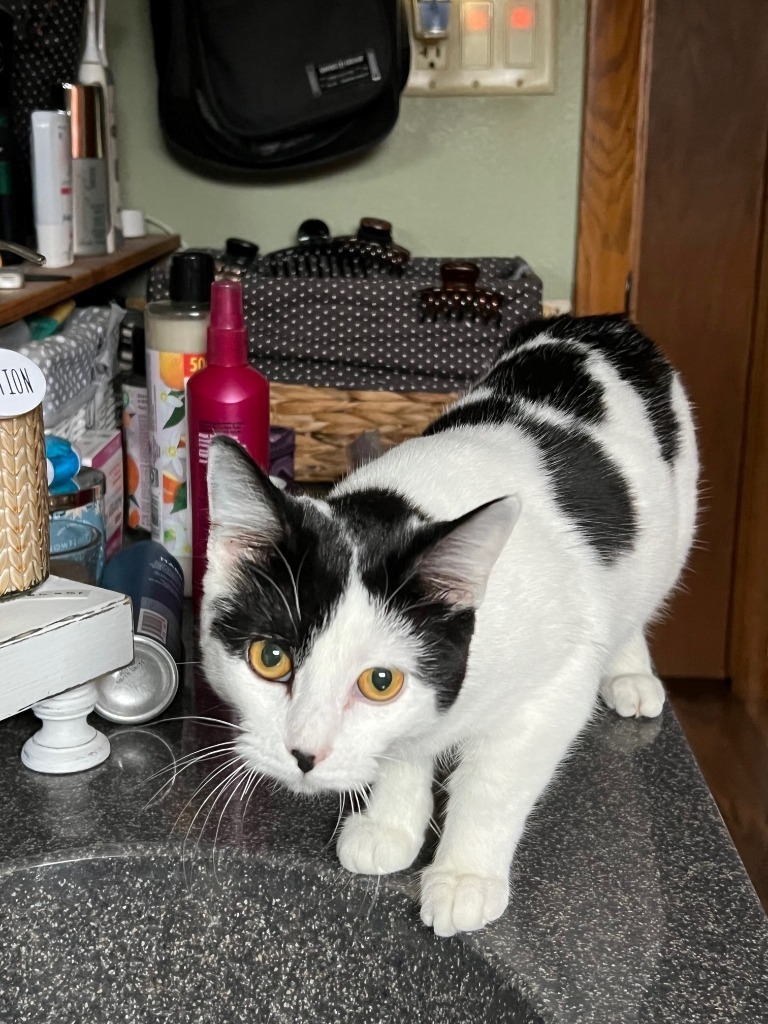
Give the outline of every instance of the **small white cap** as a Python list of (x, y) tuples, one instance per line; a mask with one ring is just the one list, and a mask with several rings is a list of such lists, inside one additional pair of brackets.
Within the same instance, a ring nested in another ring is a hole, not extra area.
[(70, 221), (63, 224), (55, 225), (36, 225), (37, 247), (38, 251), (46, 257), (46, 268), (56, 268), (68, 266), (73, 263), (73, 248), (72, 223)]
[(2, 267), (0, 270), (0, 289), (5, 290), (17, 290), (23, 288), (25, 283), (24, 272), (14, 267)]
[(143, 211), (136, 209), (121, 209), (122, 230), (124, 238), (139, 238), (146, 236), (146, 228)]

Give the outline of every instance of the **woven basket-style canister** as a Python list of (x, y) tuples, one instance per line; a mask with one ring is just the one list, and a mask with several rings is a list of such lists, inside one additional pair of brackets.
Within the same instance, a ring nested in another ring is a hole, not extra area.
[(15, 352), (0, 349), (0, 599), (31, 590), (47, 578), (50, 570), (47, 472), (42, 411), (42, 401), (45, 391), (45, 379), (39, 368), (25, 357)]

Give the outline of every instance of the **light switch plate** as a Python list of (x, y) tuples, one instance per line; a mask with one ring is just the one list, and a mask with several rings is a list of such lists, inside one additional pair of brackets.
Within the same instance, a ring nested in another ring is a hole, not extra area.
[[(556, 0), (488, 0), (482, 3), (471, 0), (452, 0), (448, 38), (434, 43), (425, 42), (413, 36), (415, 0), (406, 0), (412, 47), (411, 68), (405, 95), (491, 95), (546, 94), (555, 92), (555, 42)], [(482, 35), (488, 46), (478, 45), (477, 33)], [(476, 65), (488, 53), (487, 66)]]

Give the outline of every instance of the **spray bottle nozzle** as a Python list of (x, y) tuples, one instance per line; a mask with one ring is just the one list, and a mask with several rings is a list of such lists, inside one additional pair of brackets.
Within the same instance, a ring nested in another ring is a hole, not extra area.
[(244, 325), (242, 290), (240, 283), (232, 280), (213, 281), (211, 288), (211, 313), (210, 326), (225, 330), (243, 329)]
[(211, 307), (208, 334), (208, 362), (212, 364), (225, 365), (241, 365), (247, 363), (247, 335), (243, 311), (242, 288), (240, 282), (229, 280), (214, 281), (211, 287)]

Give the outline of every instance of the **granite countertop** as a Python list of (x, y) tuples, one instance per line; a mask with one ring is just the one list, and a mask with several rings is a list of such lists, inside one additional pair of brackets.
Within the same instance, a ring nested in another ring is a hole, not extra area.
[[(568, 1024), (768, 1022), (768, 923), (669, 705), (656, 721), (628, 721), (600, 712), (534, 813), (513, 866), (513, 898), (505, 918), (481, 932), (441, 941), (421, 926), (413, 901), (417, 884), (414, 870), (376, 881), (345, 875), (329, 843), (340, 813), (337, 797), (304, 802), (264, 785), (216, 804), (206, 799), (226, 773), (204, 780), (229, 757), (192, 762), (169, 786), (151, 775), (176, 760), (232, 737), (226, 728), (185, 716), (227, 714), (191, 666), (179, 694), (161, 721), (126, 729), (91, 718), (112, 739), (113, 753), (107, 762), (85, 773), (60, 777), (35, 774), (21, 766), (18, 751), (38, 724), (29, 711), (0, 724), (0, 776), (5, 814), (0, 839), (0, 1022), (187, 1021), (293, 1020), (380, 1021), (399, 1019), (387, 1002), (402, 985), (410, 1020), (562, 1022)], [(281, 978), (263, 1017), (235, 990), (267, 986)], [(321, 1018), (307, 993), (321, 983), (337, 1006)], [(431, 1010), (416, 1010), (431, 984)], [(382, 975), (369, 966), (374, 950)]]

